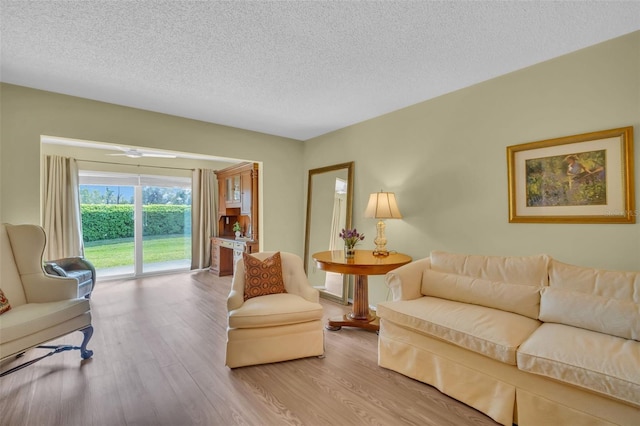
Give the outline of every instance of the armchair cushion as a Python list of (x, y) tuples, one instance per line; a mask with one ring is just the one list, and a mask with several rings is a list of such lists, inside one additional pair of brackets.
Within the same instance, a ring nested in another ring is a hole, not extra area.
[(244, 299), (245, 301), (251, 298), (268, 295), (282, 293), (286, 293), (283, 279), (282, 266), (280, 252), (276, 252), (275, 254), (263, 260), (258, 259), (246, 253), (243, 253), (244, 271), (245, 276)]
[(2, 335), (2, 340), (8, 342), (24, 336), (27, 336), (80, 316), (90, 310), (89, 300), (81, 298), (47, 303), (29, 304), (21, 305), (12, 309), (11, 314), (4, 316), (0, 325), (0, 332)]
[(11, 306), (8, 300), (5, 296), (4, 292), (0, 288), (0, 315), (6, 312), (11, 309)]
[(307, 300), (297, 295), (284, 294), (273, 294), (255, 298), (246, 301), (241, 308), (234, 310), (229, 313), (229, 328), (259, 328), (301, 323), (310, 321), (321, 320), (323, 315), (322, 305)]

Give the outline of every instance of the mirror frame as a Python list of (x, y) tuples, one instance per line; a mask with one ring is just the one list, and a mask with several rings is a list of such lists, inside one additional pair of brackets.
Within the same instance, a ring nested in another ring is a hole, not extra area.
[[(353, 161), (309, 170), (308, 175), (307, 205), (305, 229), (304, 269), (308, 275), (308, 266), (310, 258), (309, 248), (310, 244), (310, 234), (312, 214), (311, 210), (313, 191), (313, 176), (343, 169), (347, 170), (347, 189), (346, 206), (345, 229), (352, 228), (353, 196), (354, 172), (355, 164)], [(320, 289), (320, 296), (340, 303), (346, 305), (348, 302), (350, 275), (343, 275), (343, 289), (341, 297)]]

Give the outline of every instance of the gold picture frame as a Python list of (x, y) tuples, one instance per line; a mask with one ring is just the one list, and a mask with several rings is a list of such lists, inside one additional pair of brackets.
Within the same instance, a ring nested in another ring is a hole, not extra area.
[(635, 210), (633, 158), (633, 127), (630, 126), (516, 145), (507, 147), (509, 214), (509, 223), (611, 223), (634, 224), (639, 211)]

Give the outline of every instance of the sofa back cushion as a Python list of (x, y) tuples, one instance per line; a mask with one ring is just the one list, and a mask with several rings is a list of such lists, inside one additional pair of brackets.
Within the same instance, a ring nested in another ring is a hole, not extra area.
[(512, 284), (530, 285), (538, 287), (548, 285), (548, 277), (549, 257), (545, 255), (523, 256), (524, 257), (510, 256), (505, 257), (497, 256), (469, 255), (449, 253), (442, 251), (432, 251), (430, 256), (431, 260), (431, 268), (438, 271)]
[(8, 225), (2, 224), (0, 231), (0, 286), (12, 307), (16, 307), (26, 303), (26, 299), (20, 275), (15, 262), (11, 245), (6, 229)]
[(432, 270), (425, 270), (423, 274), (421, 291), (424, 295), (493, 308), (522, 315), (534, 319), (538, 318), (540, 303), (540, 290), (538, 286), (514, 284), (477, 278)]
[(554, 287), (542, 288), (540, 315), (540, 320), (547, 322), (560, 323), (624, 338), (640, 341), (640, 305), (632, 301), (594, 295), (578, 291), (566, 290)]
[(544, 321), (565, 324), (629, 339), (640, 340), (640, 272), (609, 271), (572, 265), (552, 260), (550, 267), (550, 287), (542, 292), (540, 319)]
[(550, 266), (549, 277), (550, 275), (550, 285), (556, 288), (575, 291), (599, 296), (632, 301), (636, 303), (640, 303), (640, 271), (636, 272), (613, 271), (603, 270), (572, 265), (552, 260)]

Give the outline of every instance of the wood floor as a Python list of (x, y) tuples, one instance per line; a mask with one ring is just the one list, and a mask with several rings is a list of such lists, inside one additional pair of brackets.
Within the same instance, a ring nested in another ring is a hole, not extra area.
[[(205, 271), (99, 283), (91, 298), (95, 332), (89, 347), (95, 351), (93, 359), (81, 361), (78, 351), (66, 352), (49, 357), (27, 368), (0, 379), (0, 425), (66, 425), (350, 425), (496, 425), (493, 421), (479, 412), (440, 393), (432, 387), (379, 367), (377, 363), (377, 334), (368, 331), (344, 328), (336, 332), (326, 331), (326, 356), (231, 370), (224, 366), (226, 318), (226, 299), (230, 286), (230, 278), (218, 278)], [(323, 300), (326, 317), (340, 315), (349, 308)], [(78, 331), (55, 342), (79, 345), (82, 335)], [(43, 350), (31, 350), (21, 360), (37, 357)]]

